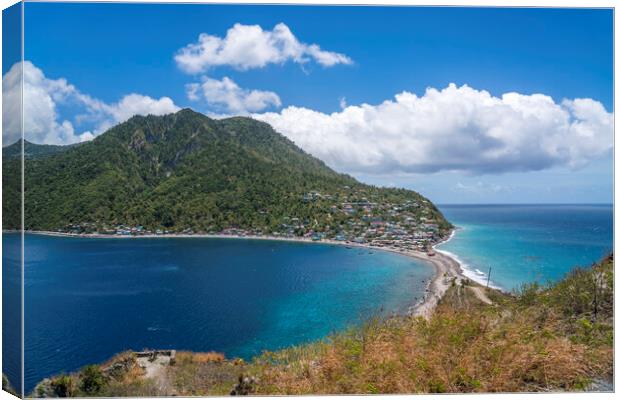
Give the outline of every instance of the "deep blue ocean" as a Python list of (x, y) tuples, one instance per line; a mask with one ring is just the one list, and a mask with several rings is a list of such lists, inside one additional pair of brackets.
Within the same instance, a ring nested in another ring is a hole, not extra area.
[[(397, 254), (331, 245), (226, 239), (182, 238), (95, 239), (25, 235), (25, 392), (30, 393), (37, 381), (54, 374), (74, 371), (88, 364), (103, 362), (116, 353), (128, 349), (141, 350), (145, 348), (224, 352), (227, 356), (250, 358), (265, 349), (273, 350), (318, 339), (374, 316), (395, 312), (404, 312), (421, 297), (434, 271), (432, 266)], [(3, 359), (10, 380), (18, 379), (19, 358)], [(2, 235), (5, 249), (19, 245), (19, 234)]]
[[(70, 372), (90, 363), (98, 363), (125, 349), (166, 348), (223, 352), (228, 356), (250, 358), (265, 349), (272, 350), (317, 339), (373, 316), (404, 311), (418, 300), (434, 270), (430, 266), (396, 254), (337, 246), (264, 241), (186, 238), (124, 239), (89, 239), (26, 235), (25, 360), (25, 388), (27, 394), (40, 379), (63, 371)], [(575, 265), (588, 266), (612, 250), (613, 207), (597, 205), (517, 205), (452, 206), (440, 206), (445, 216), (459, 228), (452, 239), (438, 248), (456, 255), (465, 265), (469, 275), (485, 283), (486, 276), (475, 273), (476, 268), (486, 274), (491, 266), (491, 285), (507, 290), (518, 288), (522, 283), (536, 281), (543, 283), (559, 279)], [(3, 234), (4, 321), (4, 370), (13, 382), (19, 379), (19, 351), (8, 349), (7, 343), (19, 341), (19, 330), (5, 328), (19, 323), (19, 291), (8, 286), (19, 283), (19, 254), (13, 250), (19, 245), (19, 234)]]
[(536, 281), (543, 284), (561, 279), (574, 266), (589, 266), (613, 250), (613, 205), (445, 205), (439, 207), (447, 219), (458, 227), (452, 239), (446, 243), (439, 245), (438, 249), (449, 252), (461, 261), (467, 275), (479, 282), (486, 283), (488, 271), (491, 267), (490, 285), (508, 291), (519, 289), (522, 284)]

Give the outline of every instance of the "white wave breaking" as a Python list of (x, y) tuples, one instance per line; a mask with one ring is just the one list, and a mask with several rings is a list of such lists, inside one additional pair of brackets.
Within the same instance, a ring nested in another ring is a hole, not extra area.
[[(454, 259), (459, 264), (464, 276), (471, 280), (484, 286), (486, 286), (488, 277), (486, 273), (462, 260), (458, 255), (449, 251), (437, 248), (437, 246), (443, 245), (451, 241), (455, 235), (457, 230), (461, 230), (465, 228), (458, 227), (458, 228), (453, 230), (449, 237), (446, 240), (439, 243), (433, 247), (436, 251)], [(504, 290), (502, 287), (496, 284), (491, 280), (488, 281), (488, 286), (494, 289), (500, 290)]]

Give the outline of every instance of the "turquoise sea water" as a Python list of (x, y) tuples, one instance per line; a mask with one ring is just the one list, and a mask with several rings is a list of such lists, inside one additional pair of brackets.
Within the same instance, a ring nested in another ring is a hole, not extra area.
[[(375, 315), (404, 311), (422, 296), (426, 282), (434, 272), (430, 266), (396, 254), (326, 245), (223, 239), (88, 239), (26, 235), (26, 287), (25, 314), (26, 352), (25, 387), (27, 394), (41, 378), (65, 371), (73, 371), (87, 364), (100, 362), (125, 349), (170, 348), (200, 351), (218, 350), (230, 356), (252, 357), (264, 349), (275, 349), (318, 339)], [(470, 276), (484, 282), (487, 276), (475, 274), (475, 268), (487, 273), (492, 266), (491, 284), (510, 291), (525, 282), (557, 280), (575, 265), (590, 265), (612, 249), (613, 206), (560, 206), (485, 206), (443, 206), (439, 209), (459, 228), (453, 239), (437, 248), (455, 254), (464, 264)], [(18, 314), (5, 311), (18, 309), (20, 295), (9, 286), (19, 283), (19, 255), (7, 250), (3, 255), (3, 292), (5, 328)], [(19, 379), (19, 352), (4, 350), (3, 369), (13, 382)], [(3, 234), (3, 249), (15, 248), (19, 240), (18, 234)], [(2, 339), (12, 339), (16, 332), (4, 329)]]
[[(397, 254), (331, 245), (226, 239), (182, 238), (95, 239), (25, 235), (25, 389), (28, 394), (39, 380), (54, 374), (73, 371), (88, 364), (99, 363), (126, 349), (140, 350), (145, 348), (224, 352), (228, 356), (249, 358), (266, 349), (271, 350), (316, 340), (373, 316), (405, 311), (421, 297), (434, 270), (430, 265)], [(19, 359), (4, 358), (5, 368), (11, 380), (17, 379)], [(15, 245), (19, 234), (2, 235), (5, 248)], [(5, 278), (11, 274), (5, 262)]]
[[(437, 248), (455, 255), (464, 265), (466, 274), (479, 282), (486, 283), (489, 266), (491, 270), (490, 284), (505, 290), (512, 290), (520, 287), (523, 283), (535, 281), (542, 283), (556, 281), (574, 266), (587, 266), (597, 261), (613, 249), (613, 206), (609, 205), (445, 205), (439, 207), (449, 221), (458, 227), (453, 238), (445, 244), (441, 244)], [(483, 273), (476, 273), (476, 269)]]

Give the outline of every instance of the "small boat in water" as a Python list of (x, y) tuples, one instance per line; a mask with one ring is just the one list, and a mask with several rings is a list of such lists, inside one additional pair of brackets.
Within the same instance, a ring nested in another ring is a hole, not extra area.
[(478, 269), (475, 269), (475, 273), (478, 275), (483, 276), (486, 274)]

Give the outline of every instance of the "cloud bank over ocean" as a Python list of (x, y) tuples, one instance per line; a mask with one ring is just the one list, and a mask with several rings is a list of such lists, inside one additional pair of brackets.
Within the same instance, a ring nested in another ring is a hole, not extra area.
[[(379, 104), (344, 105), (341, 111), (328, 114), (303, 107), (289, 106), (278, 112), (252, 113), (251, 117), (268, 123), (308, 152), (340, 171), (384, 173), (394, 172), (425, 173), (444, 171), (459, 171), (476, 174), (542, 170), (558, 166), (578, 169), (611, 152), (613, 145), (613, 114), (606, 111), (600, 102), (590, 99), (568, 99), (558, 102), (543, 94), (526, 95), (512, 92), (497, 97), (484, 90), (451, 84), (443, 89), (428, 88), (422, 96), (405, 91)], [(170, 97), (155, 98), (135, 93), (127, 94), (117, 102), (108, 104), (81, 92), (64, 78), (52, 79), (27, 60), (24, 64), (24, 109), (26, 138), (36, 143), (68, 144), (91, 139), (107, 129), (136, 115), (162, 115), (180, 110)], [(234, 113), (246, 114), (270, 106), (280, 107), (281, 99), (273, 92), (242, 89), (228, 77), (221, 80), (204, 77), (200, 84), (189, 84), (187, 90), (190, 97), (202, 98), (214, 105), (223, 104)], [(3, 94), (6, 104), (18, 104), (21, 69), (17, 63), (3, 78)], [(7, 106), (4, 111), (4, 144), (11, 144), (19, 138), (19, 125), (9, 117), (12, 111)], [(59, 116), (58, 107), (66, 104), (72, 104), (81, 110), (73, 122)], [(73, 125), (75, 121), (94, 123), (95, 129), (78, 132)]]
[(606, 111), (600, 102), (590, 99), (566, 99), (558, 103), (545, 94), (532, 94), (506, 93), (497, 98), (484, 90), (451, 84), (443, 89), (428, 88), (422, 96), (405, 91), (377, 105), (364, 104), (347, 106), (340, 111), (328, 114), (302, 107), (290, 106), (280, 111), (253, 115), (253, 117), (270, 124), (305, 150), (340, 171), (384, 173), (390, 172), (429, 173), (443, 171), (459, 171), (475, 174), (541, 170), (561, 165), (577, 170), (593, 160), (610, 153), (613, 146), (613, 114)]

